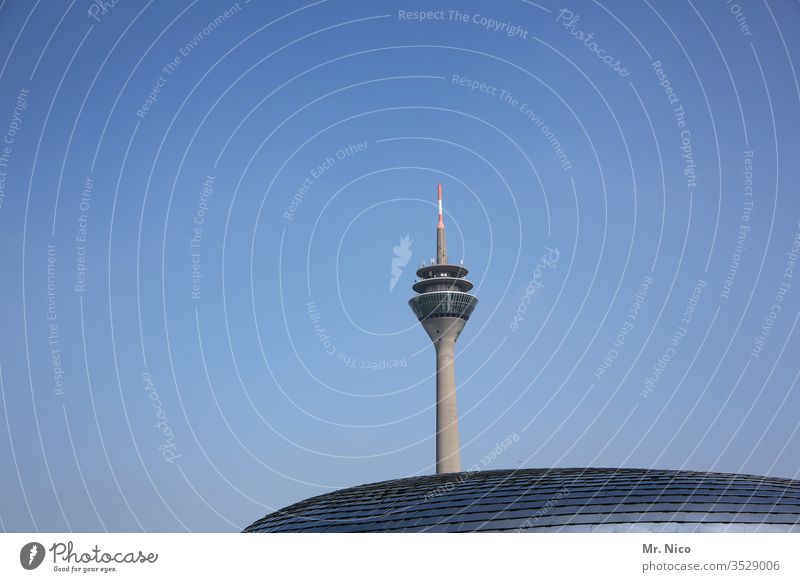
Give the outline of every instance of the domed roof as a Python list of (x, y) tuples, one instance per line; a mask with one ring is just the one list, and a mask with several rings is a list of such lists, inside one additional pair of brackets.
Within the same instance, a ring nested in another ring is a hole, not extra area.
[(580, 532), (653, 531), (657, 532), (722, 531), (800, 531), (800, 480), (719, 473), (635, 469), (567, 468), (563, 469), (529, 469), (468, 472), (406, 478), (348, 488), (308, 499), (267, 515), (246, 528), (245, 532), (389, 532), (420, 531), (443, 532), (487, 531), (555, 531)]

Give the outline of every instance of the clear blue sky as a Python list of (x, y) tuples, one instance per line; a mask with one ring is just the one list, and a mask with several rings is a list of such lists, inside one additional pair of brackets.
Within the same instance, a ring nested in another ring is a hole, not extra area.
[(480, 303), (459, 341), (457, 365), (463, 465), (482, 469), (564, 466), (614, 466), (726, 471), (796, 477), (800, 471), (798, 321), (800, 314), (800, 268), (791, 261), (800, 244), (798, 84), (800, 5), (796, 1), (740, 2), (447, 2), (117, 2), (6, 2), (0, 3), (0, 339), (2, 496), (0, 514), (3, 530), (236, 531), (276, 507), (341, 487), (434, 471), (434, 362), (431, 346), (407, 305), (416, 266), (435, 255), (436, 183), (443, 183), (450, 258), (468, 265)]

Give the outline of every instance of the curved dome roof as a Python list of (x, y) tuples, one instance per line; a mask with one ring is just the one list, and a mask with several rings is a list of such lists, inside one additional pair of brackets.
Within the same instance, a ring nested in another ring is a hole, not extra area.
[(787, 479), (723, 473), (630, 469), (570, 468), (566, 469), (530, 469), (469, 472), (406, 478), (348, 488), (308, 499), (267, 515), (246, 528), (245, 532), (314, 532), (421, 531), (444, 532), (486, 531), (559, 531), (578, 532), (655, 531), (660, 532), (715, 531), (800, 531), (800, 481)]

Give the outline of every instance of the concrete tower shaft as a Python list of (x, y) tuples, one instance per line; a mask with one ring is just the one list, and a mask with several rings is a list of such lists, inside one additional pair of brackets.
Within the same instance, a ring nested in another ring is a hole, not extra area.
[(469, 293), (474, 285), (465, 278), (469, 270), (462, 265), (452, 265), (447, 263), (446, 237), (443, 217), (441, 184), (438, 189), (439, 221), (437, 227), (437, 258), (436, 263), (418, 268), (417, 275), (420, 279), (414, 283), (413, 288), (418, 294), (410, 300), (409, 304), (433, 342), (436, 354), (436, 463), (437, 473), (459, 472), (461, 468), (455, 374), (455, 344), (479, 299)]
[(452, 473), (461, 471), (455, 372), (455, 348), (456, 342), (467, 321), (457, 317), (442, 317), (422, 320), (422, 325), (434, 344), (436, 357), (436, 473)]

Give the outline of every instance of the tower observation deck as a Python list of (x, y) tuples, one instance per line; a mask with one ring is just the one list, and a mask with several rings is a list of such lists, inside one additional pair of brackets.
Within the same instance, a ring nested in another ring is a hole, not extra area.
[(437, 256), (435, 264), (424, 265), (417, 270), (418, 279), (411, 288), (418, 294), (410, 299), (409, 304), (433, 343), (436, 353), (436, 473), (460, 472), (460, 452), (454, 363), (455, 355), (455, 343), (478, 302), (477, 297), (469, 293), (474, 285), (465, 278), (469, 270), (462, 265), (448, 264), (442, 206), (442, 187), (438, 185), (439, 221), (437, 227)]

